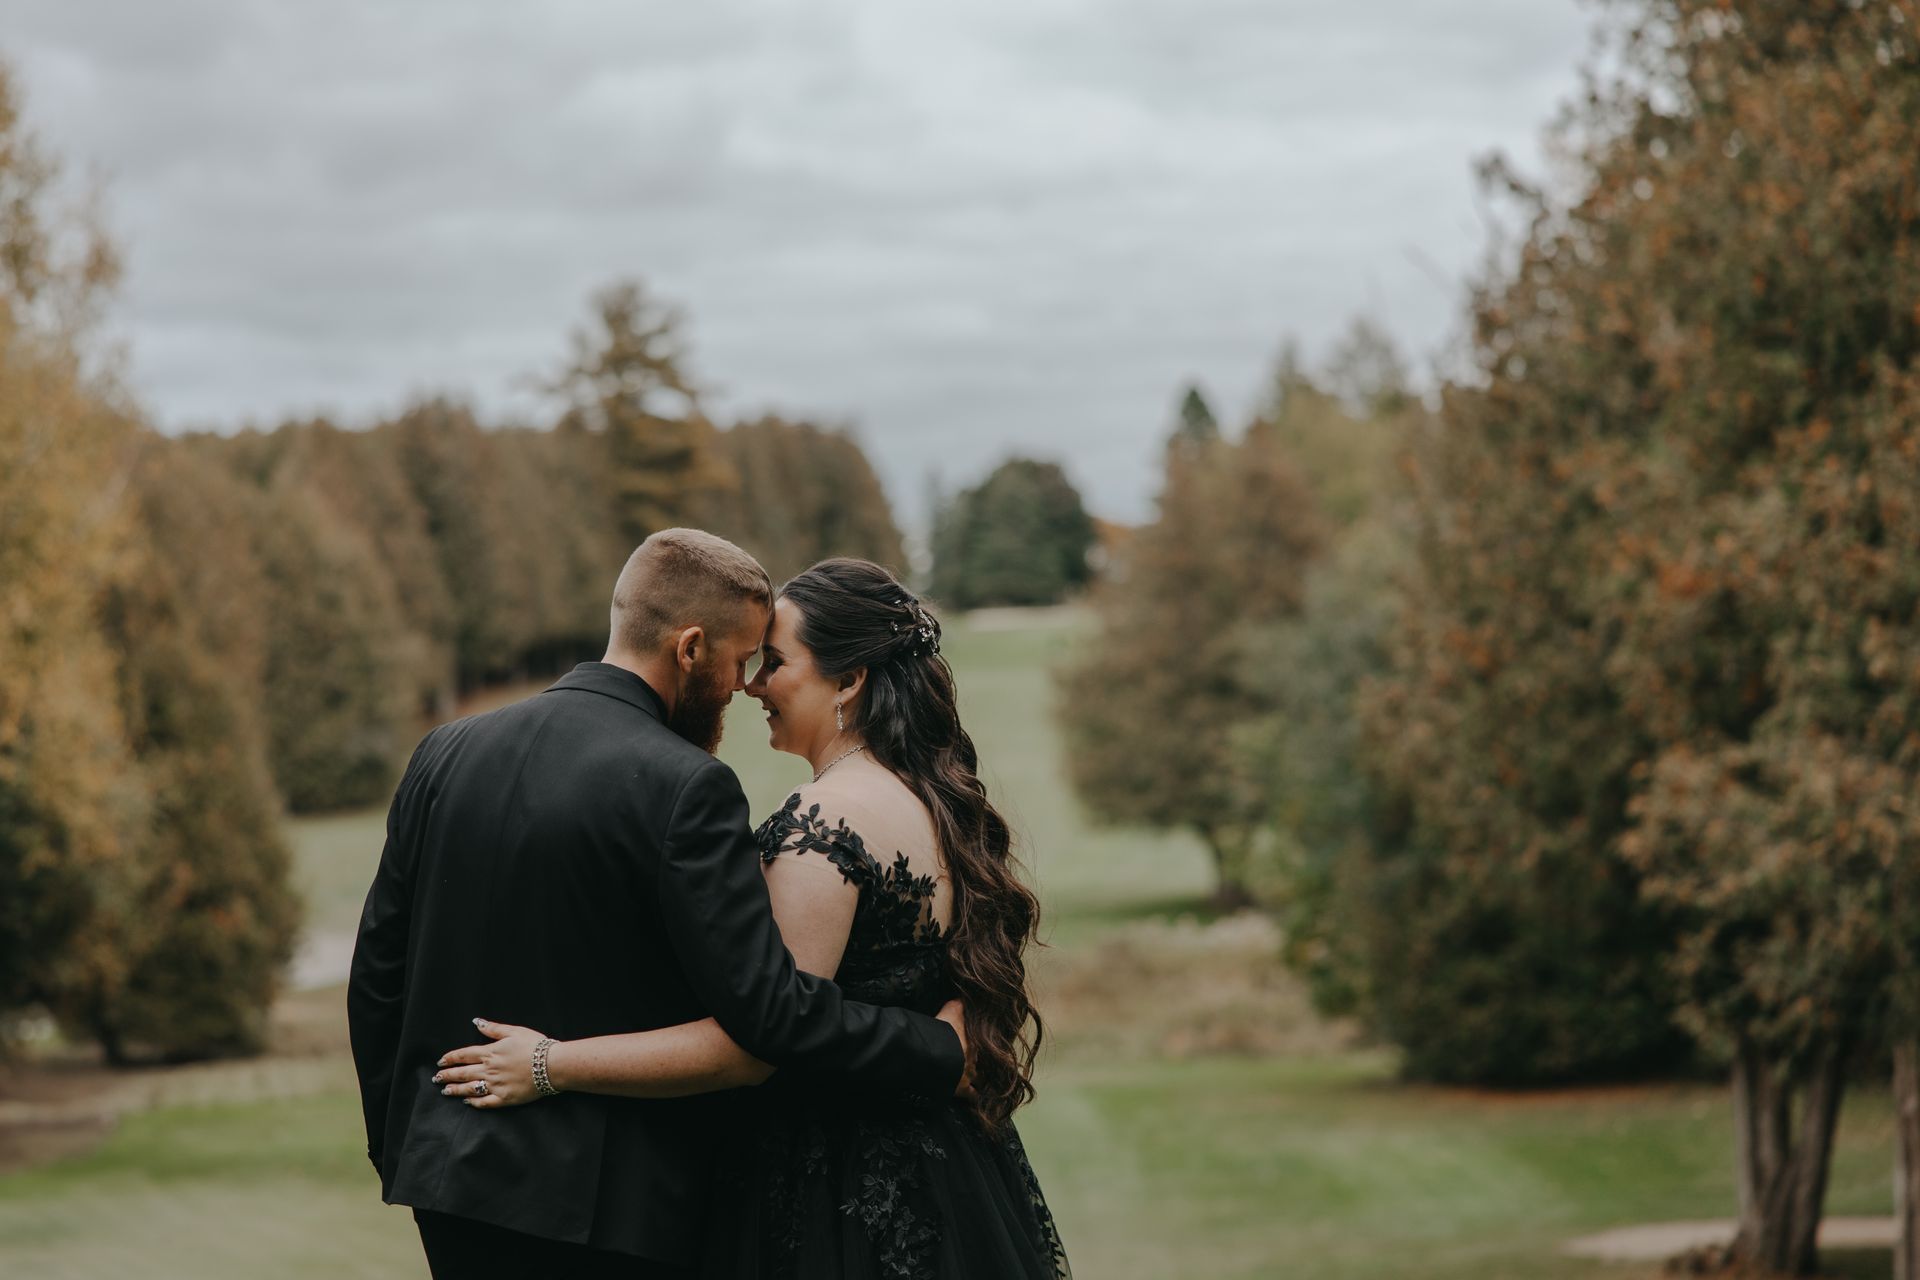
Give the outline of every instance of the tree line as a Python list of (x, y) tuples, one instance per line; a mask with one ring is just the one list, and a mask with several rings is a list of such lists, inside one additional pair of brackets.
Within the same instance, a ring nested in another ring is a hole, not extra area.
[(1402, 400), (1379, 350), (1303, 375), (1289, 359), (1259, 420), (1228, 440), (1190, 395), (1169, 441), (1157, 516), (1136, 534), (1121, 576), (1097, 592), (1098, 631), (1061, 682), (1073, 777), (1093, 814), (1193, 830), (1215, 856), (1223, 901), (1262, 897), (1284, 920), (1287, 953), (1326, 1009), (1358, 1015), (1423, 1079), (1525, 1085), (1714, 1068), (1731, 1076), (1739, 1231), (1727, 1264), (1811, 1275), (1839, 1107), (1849, 1081), (1892, 1067), (1900, 1150), (1898, 1275), (1920, 1275), (1920, 528), (1920, 5), (1843, 0), (1637, 0), (1610, 9), (1602, 68), (1556, 132), (1572, 172), (1548, 192), (1491, 159), (1481, 176), (1517, 217), (1470, 299), (1467, 362), (1423, 405)]
[(112, 1061), (253, 1051), (301, 924), (281, 816), (381, 802), (423, 726), (475, 685), (553, 674), (604, 646), (611, 583), (632, 546), (658, 526), (692, 522), (735, 538), (780, 578), (832, 553), (903, 564), (900, 534), (866, 454), (847, 432), (772, 416), (729, 425), (711, 422), (686, 367), (682, 317), (630, 282), (600, 293), (552, 390), (556, 417), (545, 426), (484, 426), (464, 402), (436, 397), (359, 430), (316, 419), (230, 435), (163, 436), (148, 426), (104, 354), (97, 325), (119, 269), (114, 250), (84, 215), (57, 203), (55, 166), (23, 125), (8, 81), (0, 74), (0, 589), (0, 1039), (32, 1008), (50, 1011), (70, 1036), (99, 1042)]

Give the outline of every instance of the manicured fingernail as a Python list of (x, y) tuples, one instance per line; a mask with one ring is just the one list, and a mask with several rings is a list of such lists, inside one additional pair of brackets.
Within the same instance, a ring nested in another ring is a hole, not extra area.
[(451, 1096), (452, 1092), (452, 1087), (449, 1085), (441, 1090), (443, 1096)]
[(476, 1017), (472, 1021), (476, 1027), (482, 1026), (484, 1023), (484, 1019)]
[(438, 1084), (442, 1082), (442, 1078), (440, 1074), (436, 1073), (432, 1078), (432, 1082)]

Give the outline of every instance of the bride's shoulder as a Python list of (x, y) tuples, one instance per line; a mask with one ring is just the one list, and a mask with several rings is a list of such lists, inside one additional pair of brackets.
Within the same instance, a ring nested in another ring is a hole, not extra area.
[(891, 772), (877, 766), (869, 769), (838, 771), (795, 790), (799, 813), (817, 808), (821, 814), (852, 828), (884, 833), (925, 820), (926, 808), (912, 789)]
[(759, 834), (762, 860), (770, 864), (788, 854), (819, 853), (851, 879), (865, 873), (874, 863), (858, 824), (864, 810), (856, 796), (850, 803), (842, 790), (814, 783), (797, 788), (762, 825)]
[(803, 829), (822, 836), (838, 832), (857, 833), (862, 820), (872, 818), (872, 808), (856, 790), (824, 780), (799, 786), (789, 796), (776, 816), (782, 826)]

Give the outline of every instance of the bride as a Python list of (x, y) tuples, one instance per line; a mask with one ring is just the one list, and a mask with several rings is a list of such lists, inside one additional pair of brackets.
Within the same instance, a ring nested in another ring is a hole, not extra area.
[(716, 1277), (867, 1278), (1068, 1277), (1058, 1233), (1010, 1117), (1032, 1095), (1031, 1072), (1042, 1029), (1027, 988), (1024, 952), (1034, 935), (1038, 903), (1014, 872), (1008, 826), (984, 794), (973, 743), (959, 721), (952, 670), (940, 653), (940, 625), (887, 570), (864, 560), (830, 559), (790, 580), (777, 596), (758, 672), (746, 690), (764, 705), (773, 748), (805, 757), (815, 772), (755, 833), (776, 919), (799, 968), (837, 981), (851, 1000), (934, 1013), (952, 995), (964, 1002), (970, 1050), (967, 1100), (851, 1093), (842, 1081), (772, 1070), (735, 1045), (712, 1019), (659, 1030), (556, 1042), (529, 1028), (477, 1021), (488, 1042), (447, 1053), (436, 1078), (447, 1095), (479, 1109), (521, 1106), (556, 1091), (667, 1098), (768, 1082), (714, 1115), (719, 1166), (701, 1274)]

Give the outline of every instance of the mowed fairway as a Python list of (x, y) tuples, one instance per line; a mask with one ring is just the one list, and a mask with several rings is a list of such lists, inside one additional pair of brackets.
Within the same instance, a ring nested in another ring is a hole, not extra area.
[[(1703, 1086), (1655, 1086), (1512, 1096), (1398, 1085), (1390, 1057), (1307, 1025), (1296, 994), (1273, 970), (1257, 929), (1189, 920), (1208, 886), (1206, 860), (1191, 841), (1090, 828), (1062, 784), (1048, 670), (1076, 635), (1058, 614), (1010, 626), (953, 626), (947, 642), (992, 790), (1018, 828), (1049, 913), (1050, 946), (1035, 962), (1055, 1025), (1036, 1103), (1019, 1120), (1081, 1280), (1187, 1277), (1407, 1278), (1652, 1276), (1654, 1268), (1577, 1262), (1556, 1253), (1565, 1238), (1615, 1224), (1724, 1215), (1731, 1207), (1727, 1113), (1723, 1092)], [(87, 1155), (0, 1179), (0, 1275), (47, 1277), (425, 1276), (405, 1212), (380, 1206), (346, 1075), (307, 1096), (155, 1110), (126, 1118), (108, 1141)], [(316, 929), (349, 930), (381, 839), (380, 813), (297, 822), (293, 832)], [(1848, 1101), (1830, 1203), (1833, 1213), (1884, 1213), (1888, 1205), (1892, 1126), (1884, 1093), (1867, 1092)], [(761, 812), (807, 776), (803, 762), (768, 752), (757, 707), (737, 702), (724, 749)], [(1848, 1275), (1885, 1274), (1885, 1254), (1833, 1260)]]

